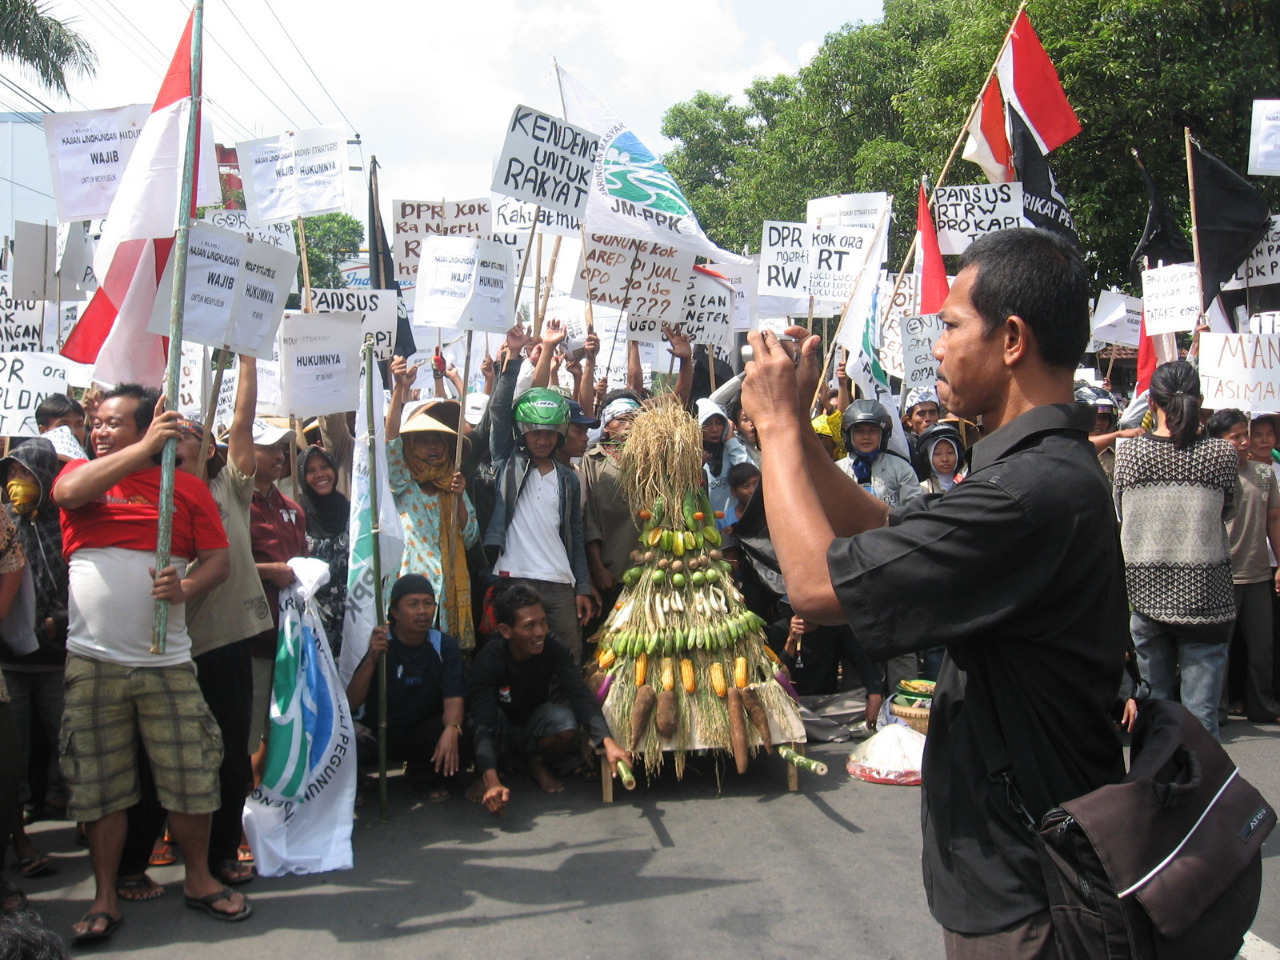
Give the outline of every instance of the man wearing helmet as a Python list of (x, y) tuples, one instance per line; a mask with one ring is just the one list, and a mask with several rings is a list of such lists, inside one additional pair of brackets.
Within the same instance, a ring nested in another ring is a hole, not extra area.
[(1073, 374), (1089, 338), (1089, 275), (1078, 250), (1055, 233), (1014, 228), (980, 237), (960, 257), (956, 279), (940, 312), (945, 329), (935, 345), (941, 401), (960, 418), (980, 418), (989, 433), (972, 447), (966, 481), (892, 510), (860, 490), (829, 462), (803, 417), (820, 375), (816, 337), (804, 342), (798, 367), (772, 333), (749, 333), (755, 356), (743, 386), (743, 402), (761, 436), (763, 485), (770, 502), (770, 534), (794, 610), (823, 624), (847, 622), (872, 659), (946, 644), (923, 759), (922, 815), (924, 880), (931, 911), (942, 928), (947, 958), (1054, 958), (1057, 933), (1034, 836), (1012, 798), (1036, 820), (1054, 806), (1123, 778), (1122, 749), (1109, 714), (1129, 643), (1123, 564), (1110, 492), (1088, 436), (1094, 412), (1073, 400)]
[(852, 402), (843, 413), (842, 432), (849, 455), (837, 462), (840, 469), (866, 490), (891, 506), (900, 506), (921, 495), (922, 491), (916, 475), (909, 462), (888, 448), (892, 429), (892, 419), (887, 409), (876, 400), (862, 399)]
[(564, 444), (572, 414), (567, 399), (551, 389), (535, 387), (519, 395), (511, 409), (492, 408), (492, 458), (498, 478), (494, 511), (484, 538), (485, 548), (495, 548), (494, 576), (524, 581), (541, 595), (552, 633), (572, 651), (575, 660), (581, 660), (582, 646), (581, 627), (593, 614), (594, 604), (584, 544), (580, 484), (576, 471), (555, 459), (557, 450)]
[(1130, 438), (1141, 435), (1145, 432), (1140, 426), (1121, 430), (1117, 428), (1119, 413), (1114, 397), (1107, 390), (1077, 380), (1075, 387), (1075, 397), (1078, 402), (1090, 404), (1095, 413), (1095, 423), (1089, 434), (1100, 463), (1109, 481), (1114, 477), (1115, 443), (1118, 438)]

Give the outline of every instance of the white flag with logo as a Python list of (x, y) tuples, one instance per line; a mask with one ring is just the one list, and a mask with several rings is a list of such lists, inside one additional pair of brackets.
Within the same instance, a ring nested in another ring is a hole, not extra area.
[[(379, 622), (374, 589), (371, 480), (368, 447), (368, 409), (362, 409), (357, 414), (354, 451), (349, 529), (349, 555), (347, 593), (339, 671), (345, 686), (368, 650), (370, 632)], [(382, 389), (373, 390), (373, 418), (375, 426), (375, 469), (377, 488), (380, 570), (384, 584), (398, 576), (404, 542), (401, 522), (389, 485), (384, 425), (385, 415)], [(362, 408), (366, 404), (367, 389), (365, 379), (369, 371), (362, 369), (359, 394)]]

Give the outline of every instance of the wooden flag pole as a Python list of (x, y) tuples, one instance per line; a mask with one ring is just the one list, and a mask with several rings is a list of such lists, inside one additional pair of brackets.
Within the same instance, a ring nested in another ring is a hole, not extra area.
[[(386, 626), (386, 609), (383, 598), (380, 546), (380, 509), (379, 505), (376, 448), (376, 428), (373, 399), (374, 381), (373, 339), (371, 335), (365, 337), (362, 356), (365, 389), (367, 458), (369, 473), (369, 494), (371, 517), (371, 564), (377, 627)], [(382, 656), (378, 662), (379, 705), (377, 721), (378, 735), (379, 822), (385, 825), (388, 821), (387, 764), (387, 709), (388, 695), (387, 656)]]
[[(535, 215), (529, 238), (522, 259), (513, 306), (517, 317), (519, 316), (519, 301), (521, 296), (535, 236), (539, 233), (537, 229), (540, 218), (541, 204), (535, 208)], [(534, 330), (534, 336), (538, 336), (538, 331)]]
[[(203, 0), (195, 0), (192, 16), (190, 99), (183, 159), (183, 171), (179, 202), (179, 223), (175, 235), (173, 289), (170, 310), (169, 350), (165, 381), (165, 403), (172, 403), (179, 393), (186, 273), (191, 216), (195, 192), (195, 168), (198, 142), (203, 12)], [(176, 440), (171, 438), (165, 442), (162, 454), (155, 569), (158, 573), (170, 565), (171, 556), (176, 458)], [(150, 652), (159, 655), (165, 652), (169, 606), (169, 600), (156, 600), (153, 609), (153, 633)]]
[[(835, 355), (834, 347), (838, 342), (849, 312), (861, 286), (868, 274), (869, 262), (864, 264), (844, 305), (835, 333), (832, 338), (832, 348), (826, 351), (817, 385), (809, 408), (813, 411), (825, 383), (826, 374)], [(882, 213), (873, 238), (868, 250), (868, 258), (875, 251), (887, 226), (893, 198), (889, 197), (885, 209)]]
[[(543, 291), (537, 318), (539, 329), (544, 319), (553, 285), (562, 238), (563, 237), (557, 234), (552, 246), (548, 275)], [(588, 317), (587, 326), (588, 332), (591, 332), (590, 301), (587, 301)]]
[(303, 277), (303, 283), (302, 308), (304, 313), (314, 312), (312, 302), (311, 284), (304, 219), (300, 215), (296, 220), (296, 224)]
[(225, 344), (218, 352), (218, 357), (215, 363), (214, 377), (209, 400), (206, 406), (201, 442), (198, 475), (202, 483), (206, 480), (207, 474), (209, 453), (213, 443), (213, 430), (220, 391), (229, 352), (228, 348)]
[[(1011, 38), (1018, 18), (1026, 8), (1028, 0), (1022, 0), (1011, 22), (995, 59), (984, 80), (938, 177), (929, 193), (928, 205), (931, 211), (934, 209), (937, 190), (941, 187), (964, 143), (969, 127), (981, 104), (984, 92), (998, 70), (1000, 59)], [(904, 275), (911, 265), (917, 250), (919, 235), (917, 230), (910, 243), (907, 253), (897, 274), (893, 290), (886, 307), (886, 312), (896, 300), (902, 284)]]
[(539, 307), (542, 298), (543, 282), (542, 268), (543, 236), (540, 232), (537, 237), (535, 260), (535, 276), (533, 310), (534, 330), (535, 337), (540, 336), (542, 320), (542, 316)]
[(1188, 359), (1195, 357), (1198, 353), (1200, 330), (1205, 318), (1204, 301), (1204, 285), (1201, 261), (1201, 253), (1197, 213), (1196, 188), (1192, 150), (1193, 143), (1189, 127), (1184, 127), (1184, 141), (1187, 168), (1192, 229), (1193, 254), (1200, 291), (1199, 295), (1197, 324), (1188, 353)]

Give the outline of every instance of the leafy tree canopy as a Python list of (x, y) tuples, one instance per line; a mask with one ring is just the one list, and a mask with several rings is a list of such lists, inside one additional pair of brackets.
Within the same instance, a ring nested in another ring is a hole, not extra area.
[[(847, 25), (828, 36), (815, 58), (795, 75), (758, 79), (738, 97), (702, 92), (666, 112), (661, 132), (678, 143), (665, 159), (714, 241), (730, 249), (759, 248), (761, 220), (803, 220), (807, 199), (838, 193), (884, 190), (896, 196), (891, 267), (901, 261), (914, 231), (916, 190), (921, 175), (936, 179), (989, 70), (1017, 8), (1017, 0), (885, 0), (882, 21)], [(1240, 172), (1246, 167), (1252, 100), (1280, 97), (1280, 7), (1271, 0), (1030, 0), (1028, 12), (1084, 129), (1049, 158), (1102, 282), (1124, 285), (1128, 280), (1128, 263), (1145, 221), (1146, 205), (1140, 174), (1128, 151), (1134, 146), (1159, 182), (1174, 210), (1188, 216), (1183, 127), (1190, 127), (1206, 147)], [(951, 184), (984, 182), (980, 168), (957, 157), (946, 179)], [(1261, 177), (1255, 182), (1276, 210), (1280, 183)]]
[(46, 14), (47, 7), (33, 0), (0, 0), (0, 58), (15, 60), (31, 69), (46, 88), (67, 94), (66, 73), (92, 75), (96, 67), (96, 56), (87, 40), (73, 30), (68, 23)]

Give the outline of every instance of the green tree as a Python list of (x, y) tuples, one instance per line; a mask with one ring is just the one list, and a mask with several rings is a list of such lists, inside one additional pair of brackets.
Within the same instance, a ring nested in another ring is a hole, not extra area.
[(97, 62), (95, 53), (86, 39), (71, 29), (69, 23), (48, 15), (47, 8), (34, 0), (0, 0), (0, 57), (17, 61), (32, 69), (46, 88), (65, 94), (67, 73), (91, 76), (95, 71)]
[[(364, 237), (364, 227), (360, 221), (345, 213), (329, 213), (304, 219), (307, 251), (307, 262), (312, 288), (335, 288), (343, 286), (341, 264), (359, 253)], [(299, 282), (301, 287), (302, 278), (300, 269)]]
[[(897, 198), (890, 264), (896, 267), (914, 233), (916, 185), (923, 174), (936, 178), (989, 69), (1017, 7), (1017, 0), (885, 0), (883, 20), (846, 26), (829, 35), (814, 59), (794, 75), (756, 80), (737, 104), (728, 96), (703, 93), (667, 112), (662, 132), (678, 143), (666, 160), (677, 180), (690, 186), (690, 198), (711, 238), (725, 246), (759, 248), (760, 220), (803, 218), (806, 199), (841, 192), (887, 190)], [(1280, 97), (1280, 6), (1267, 0), (1032, 0), (1027, 10), (1085, 130), (1049, 157), (1102, 283), (1127, 283), (1128, 262), (1145, 220), (1145, 196), (1129, 147), (1137, 148), (1179, 212), (1188, 210), (1182, 128), (1189, 125), (1205, 146), (1238, 170), (1245, 167), (1252, 99)], [(946, 178), (952, 184), (982, 182), (979, 169), (958, 157)], [(1257, 185), (1274, 205), (1280, 198), (1280, 185), (1269, 178)]]

